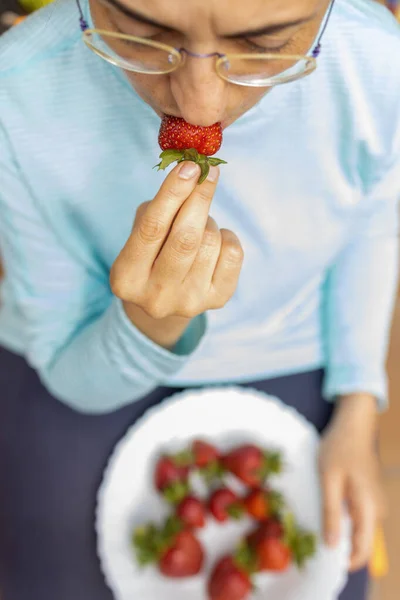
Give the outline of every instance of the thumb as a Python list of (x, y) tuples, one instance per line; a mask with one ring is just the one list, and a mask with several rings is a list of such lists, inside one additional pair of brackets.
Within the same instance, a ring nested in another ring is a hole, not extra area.
[(344, 489), (344, 478), (341, 472), (330, 471), (322, 474), (323, 513), (323, 517), (324, 537), (326, 544), (332, 547), (337, 545), (339, 541), (341, 533), (341, 524), (343, 511)]

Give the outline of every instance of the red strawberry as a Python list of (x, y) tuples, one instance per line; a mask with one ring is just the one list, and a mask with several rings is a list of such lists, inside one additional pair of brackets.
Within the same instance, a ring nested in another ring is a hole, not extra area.
[(143, 566), (150, 564), (157, 563), (160, 571), (168, 577), (181, 578), (196, 575), (200, 572), (204, 561), (204, 549), (192, 532), (184, 528), (182, 523), (177, 517), (170, 517), (162, 528), (158, 528), (153, 524), (137, 529), (133, 537), (133, 544), (139, 564)]
[(233, 556), (226, 556), (219, 561), (212, 572), (208, 585), (208, 595), (210, 600), (246, 600), (250, 596), (252, 589), (252, 584), (250, 576), (248, 572), (240, 567)]
[(270, 519), (267, 521), (263, 522), (258, 525), (256, 529), (247, 536), (247, 541), (250, 547), (255, 547), (259, 541), (261, 541), (267, 538), (271, 538), (282, 539), (284, 535), (284, 528), (282, 524), (279, 520), (275, 519)]
[(172, 457), (164, 456), (157, 461), (154, 476), (154, 481), (156, 489), (162, 492), (168, 501), (176, 503), (182, 500), (189, 492), (189, 485), (188, 481), (189, 473), (189, 466), (181, 466), (176, 463)]
[(282, 466), (281, 457), (279, 453), (270, 453), (266, 452), (254, 445), (249, 444), (238, 447), (227, 454), (222, 459), (223, 466), (249, 487), (260, 487), (264, 482), (268, 475), (281, 472)]
[(202, 440), (195, 440), (192, 445), (192, 451), (195, 465), (200, 468), (206, 467), (210, 464), (219, 460), (220, 454), (216, 447)]
[(163, 170), (174, 162), (180, 162), (184, 160), (190, 160), (200, 165), (201, 169), (201, 175), (199, 183), (205, 180), (209, 171), (210, 165), (227, 164), (223, 160), (216, 158), (209, 158), (213, 155), (220, 149), (222, 142), (222, 128), (220, 122), (208, 127), (197, 126), (188, 123), (182, 118), (165, 115), (162, 120), (159, 135), (159, 145), (163, 151), (160, 156), (161, 160), (157, 167)]
[(315, 554), (316, 548), (316, 539), (314, 535), (304, 530), (297, 526), (292, 514), (286, 513), (282, 522), (277, 519), (271, 519), (259, 525), (260, 526), (247, 536), (247, 548), (251, 551), (256, 553), (258, 560), (260, 570), (268, 570), (279, 571), (286, 570), (292, 561), (300, 568)]
[(271, 515), (279, 513), (283, 505), (283, 499), (282, 495), (276, 492), (268, 491), (261, 489), (253, 489), (246, 497), (243, 502), (247, 513), (256, 520), (263, 521), (267, 520)]
[(225, 487), (214, 491), (209, 500), (209, 510), (217, 521), (224, 522), (231, 518), (238, 519), (244, 514), (244, 510), (239, 498), (233, 491)]
[(187, 122), (183, 118), (164, 115), (162, 121), (159, 136), (159, 144), (162, 150), (185, 150), (193, 148), (200, 154), (211, 156), (215, 154), (220, 150), (222, 143), (222, 128), (220, 123), (205, 127), (193, 125)]
[(284, 541), (275, 537), (266, 537), (258, 542), (255, 547), (255, 551), (259, 562), (259, 569), (262, 571), (272, 571), (281, 572), (288, 569), (292, 560), (292, 554), (290, 548), (284, 542)]
[(206, 509), (203, 502), (194, 496), (187, 496), (178, 506), (176, 510), (176, 515), (180, 518), (184, 525), (190, 528), (202, 528), (205, 526), (206, 518)]
[(185, 530), (177, 535), (172, 546), (163, 554), (159, 562), (159, 570), (166, 576), (172, 578), (182, 578), (196, 575), (201, 571), (204, 560), (204, 552), (200, 543), (194, 535), (189, 531)]

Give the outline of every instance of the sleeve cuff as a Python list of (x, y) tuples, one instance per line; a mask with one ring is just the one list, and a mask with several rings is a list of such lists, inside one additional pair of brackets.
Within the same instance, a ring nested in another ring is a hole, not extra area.
[(365, 393), (373, 395), (376, 398), (379, 411), (384, 412), (388, 407), (388, 384), (387, 375), (385, 369), (363, 369), (357, 366), (347, 366), (328, 367), (325, 377), (323, 388), (323, 397), (328, 401), (333, 402), (339, 396), (354, 393)]
[(165, 349), (148, 338), (134, 326), (125, 313), (122, 303), (119, 299), (115, 298), (108, 315), (111, 321), (109, 329), (109, 342), (110, 354), (123, 372), (124, 376), (132, 381), (136, 381), (138, 377), (138, 371), (146, 379), (159, 383), (178, 372), (185, 364), (192, 353), (196, 350), (206, 331), (206, 315), (202, 314), (192, 320), (190, 324), (172, 351)]

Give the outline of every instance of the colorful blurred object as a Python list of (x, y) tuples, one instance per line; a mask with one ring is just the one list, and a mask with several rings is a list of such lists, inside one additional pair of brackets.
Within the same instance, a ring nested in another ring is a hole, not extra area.
[(372, 555), (369, 567), (370, 574), (372, 578), (382, 578), (387, 576), (389, 571), (389, 563), (388, 556), (384, 534), (383, 530), (380, 525), (376, 530), (374, 544), (373, 555)]
[(386, 0), (386, 4), (389, 9), (399, 20), (400, 22), (400, 0)]
[(52, 2), (54, 0), (18, 0), (18, 2), (23, 9), (27, 12), (32, 12), (41, 8)]
[(2, 14), (1, 13), (0, 20), (0, 24), (5, 28), (9, 28), (14, 26), (17, 25), (23, 21), (26, 17), (21, 15), (17, 15), (16, 13), (9, 11)]

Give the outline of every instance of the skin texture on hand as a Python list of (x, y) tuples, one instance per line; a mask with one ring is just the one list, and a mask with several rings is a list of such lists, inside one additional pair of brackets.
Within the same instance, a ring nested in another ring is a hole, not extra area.
[(376, 448), (376, 441), (378, 414), (375, 398), (367, 394), (358, 393), (340, 398), (331, 424), (325, 433), (322, 441), (319, 460), (324, 510), (324, 531), (326, 544), (334, 547), (340, 539), (341, 519), (343, 504), (347, 504), (353, 527), (352, 538), (352, 551), (350, 565), (350, 570), (355, 571), (365, 566), (371, 555), (376, 524), (385, 515), (385, 504), (380, 475), (380, 468)]

